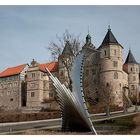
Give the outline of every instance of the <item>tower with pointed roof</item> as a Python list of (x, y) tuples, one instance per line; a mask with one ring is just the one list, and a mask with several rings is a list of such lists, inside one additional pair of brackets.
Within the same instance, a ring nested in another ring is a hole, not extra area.
[(87, 50), (93, 52), (90, 54), (88, 54), (84, 63), (84, 67), (83, 82), (85, 97), (87, 101), (91, 104), (97, 104), (98, 100), (98, 78), (99, 80), (98, 76), (99, 78), (98, 71), (99, 73), (98, 65), (99, 57), (99, 53), (96, 49), (94, 45), (91, 40), (91, 36), (89, 35), (89, 31), (86, 37), (84, 47), (83, 45), (82, 50), (87, 49)]
[(88, 35), (86, 37), (86, 41), (84, 47), (83, 45), (83, 49), (87, 48), (91, 48), (95, 49), (95, 47), (92, 43), (90, 34), (88, 32)]
[(133, 55), (131, 50), (129, 48), (129, 51), (125, 62), (123, 66), (125, 72), (128, 73), (128, 80), (129, 92), (129, 96), (132, 100), (132, 101), (136, 100), (136, 97), (140, 96), (138, 95), (139, 81), (139, 65), (136, 61)]
[(117, 105), (122, 106), (123, 102), (122, 94), (123, 80), (123, 71), (122, 67), (123, 63), (122, 54), (123, 47), (119, 44), (117, 40), (113, 34), (110, 28), (111, 27), (109, 27), (104, 39), (101, 44), (99, 48), (98, 49), (100, 52), (100, 88), (100, 93), (104, 94), (103, 97), (103, 98), (108, 97), (110, 98), (110, 104), (115, 105)]

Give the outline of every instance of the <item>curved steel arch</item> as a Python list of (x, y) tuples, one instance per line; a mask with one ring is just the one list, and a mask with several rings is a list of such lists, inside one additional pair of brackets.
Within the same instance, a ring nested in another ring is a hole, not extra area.
[(97, 133), (90, 119), (87, 107), (85, 102), (83, 90), (83, 81), (82, 83), (83, 74), (84, 60), (85, 62), (86, 55), (88, 55), (91, 50), (82, 50), (76, 57), (73, 63), (71, 72), (72, 88), (72, 92), (68, 89), (67, 89), (65, 85), (60, 83), (60, 82), (57, 78), (53, 76), (47, 68), (46, 69), (49, 75), (49, 76), (53, 82), (53, 84), (55, 87), (58, 94), (57, 93), (58, 98), (58, 102), (60, 106), (62, 117), (62, 130), (65, 131), (70, 131), (87, 132), (91, 131), (97, 134)]

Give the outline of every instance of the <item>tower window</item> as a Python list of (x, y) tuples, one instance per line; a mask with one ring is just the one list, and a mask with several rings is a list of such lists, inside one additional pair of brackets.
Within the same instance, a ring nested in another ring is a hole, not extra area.
[(134, 90), (135, 88), (135, 86), (133, 85), (131, 85), (131, 89)]
[(105, 49), (104, 54), (106, 57), (106, 51)]
[(32, 88), (35, 87), (35, 83), (31, 83), (31, 86)]
[(113, 61), (113, 67), (118, 67), (118, 62), (117, 61)]
[(116, 55), (116, 50), (114, 50), (114, 55)]
[(35, 76), (35, 73), (32, 73), (32, 78), (36, 77)]
[(116, 72), (114, 72), (114, 79), (118, 79), (118, 73)]
[(136, 79), (135, 75), (134, 77), (133, 75), (133, 81), (137, 80)]
[(106, 86), (109, 87), (109, 83), (107, 83)]
[(34, 97), (35, 96), (35, 92), (31, 92), (31, 97)]
[(121, 84), (120, 82), (120, 86), (121, 88)]
[(132, 71), (132, 66), (131, 68), (131, 73)]

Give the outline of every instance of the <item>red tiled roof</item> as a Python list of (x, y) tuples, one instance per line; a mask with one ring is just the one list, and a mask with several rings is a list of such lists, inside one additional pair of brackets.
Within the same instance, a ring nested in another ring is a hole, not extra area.
[(15, 67), (8, 68), (2, 72), (0, 74), (0, 78), (3, 77), (5, 77), (15, 75), (20, 74), (24, 68), (25, 68), (27, 64), (23, 64)]
[(38, 64), (39, 69), (44, 72), (46, 71), (45, 68), (47, 67), (48, 68), (50, 72), (54, 72), (58, 70), (58, 62), (50, 62), (52, 63), (42, 64)]

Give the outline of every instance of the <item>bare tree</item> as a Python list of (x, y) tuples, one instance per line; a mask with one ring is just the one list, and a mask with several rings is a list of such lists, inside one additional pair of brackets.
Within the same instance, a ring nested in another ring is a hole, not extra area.
[(66, 69), (68, 77), (67, 82), (67, 87), (69, 87), (72, 91), (72, 82), (70, 76), (71, 67), (73, 62), (74, 57), (77, 55), (80, 49), (80, 38), (79, 40), (80, 35), (76, 36), (68, 32), (70, 31), (66, 30), (65, 31), (62, 36), (63, 37), (59, 37), (58, 35), (56, 36), (58, 40), (58, 42), (56, 43), (52, 41), (50, 43), (48, 47), (47, 48), (51, 53), (53, 60), (58, 60), (58, 57), (61, 55), (64, 48), (67, 42), (72, 51), (73, 56), (71, 57), (72, 56), (65, 57), (67, 58), (63, 57), (61, 59), (63, 64)]
[(102, 84), (101, 88), (102, 86), (102, 95), (101, 95), (105, 104), (104, 103), (105, 107), (107, 116), (111, 113), (108, 112), (110, 112), (111, 100), (110, 101), (111, 98), (112, 88), (111, 84), (107, 83), (106, 85)]
[(57, 60), (58, 58), (61, 54), (64, 48), (67, 41), (69, 41), (71, 49), (72, 49), (74, 56), (76, 56), (79, 51), (80, 47), (80, 35), (76, 36), (73, 34), (69, 33), (68, 29), (67, 31), (66, 29), (64, 33), (63, 33), (62, 37), (59, 37), (57, 34), (56, 37), (58, 41), (57, 43), (56, 43), (52, 41), (50, 43), (48, 47), (47, 48), (51, 53), (53, 60)]

